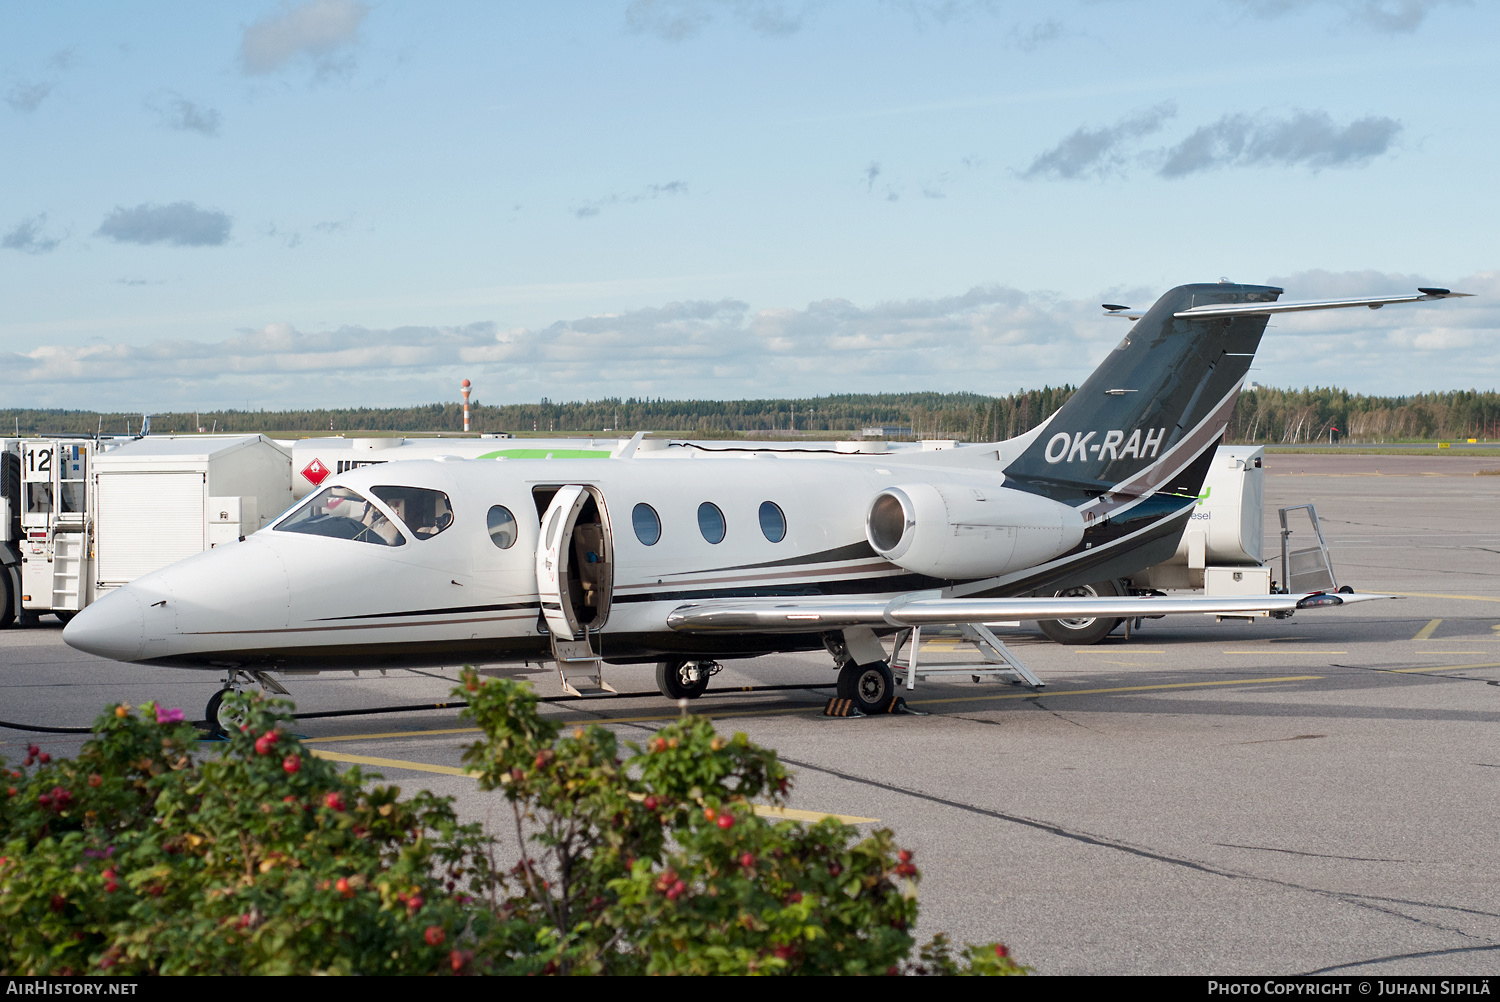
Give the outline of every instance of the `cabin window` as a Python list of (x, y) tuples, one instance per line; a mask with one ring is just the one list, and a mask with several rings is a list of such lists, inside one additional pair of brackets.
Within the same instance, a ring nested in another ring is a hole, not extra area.
[(649, 505), (642, 502), (634, 506), (632, 513), (632, 522), (635, 534), (642, 544), (649, 546), (656, 544), (661, 536), (661, 523), (656, 511)]
[(786, 522), (784, 514), (777, 504), (766, 500), (759, 507), (759, 521), (762, 532), (771, 543), (778, 543), (784, 539), (786, 532)]
[(418, 540), (432, 538), (453, 524), (453, 514), (449, 497), (443, 491), (403, 486), (376, 486), (371, 489), (373, 494), (390, 508)]
[(518, 539), (518, 523), (508, 508), (497, 505), (491, 507), (487, 514), (487, 524), (489, 535), (493, 543), (500, 549), (509, 549)]
[(330, 487), (313, 497), (276, 526), (276, 531), (293, 532), (353, 540), (381, 545), (396, 546), (405, 545), (405, 538), (385, 514), (355, 491), (344, 487)]
[(726, 524), (722, 511), (715, 505), (707, 501), (699, 505), (697, 516), (700, 531), (705, 539), (712, 544), (718, 544), (724, 540), (726, 533)]

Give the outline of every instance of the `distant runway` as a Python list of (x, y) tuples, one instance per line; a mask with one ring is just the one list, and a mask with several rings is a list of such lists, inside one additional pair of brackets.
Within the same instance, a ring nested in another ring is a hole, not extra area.
[[(795, 768), (794, 817), (842, 816), (853, 824), (890, 826), (923, 869), (921, 937), (944, 929), (960, 941), (1002, 940), (1041, 973), (1493, 973), (1500, 965), (1500, 824), (1500, 476), (1475, 476), (1498, 461), (1482, 458), (1273, 454), (1266, 459), (1266, 552), (1278, 551), (1275, 507), (1312, 501), (1318, 508), (1341, 583), (1410, 597), (1275, 621), (1217, 624), (1212, 617), (1171, 617), (1089, 649), (1060, 647), (1027, 628), (1006, 638), (1048, 685), (1042, 692), (991, 683), (921, 683), (910, 702), (930, 715), (831, 721), (816, 715), (829, 691), (735, 695), (722, 690), (739, 685), (834, 681), (828, 658), (800, 655), (731, 663), (694, 708), (776, 750)], [(157, 699), (197, 715), (217, 684), (215, 675), (121, 665), (73, 652), (50, 617), (41, 628), (0, 632), (0, 718), (55, 725), (86, 724), (107, 702)], [(456, 795), (466, 817), (486, 822), (501, 798), (479, 792), (460, 767), (461, 747), (474, 738), (453, 710), (306, 721), (301, 728), (321, 755), (382, 773), (393, 782)], [(393, 671), (287, 680), (303, 711), (446, 699), (457, 672)], [(638, 742), (679, 711), (664, 699), (648, 698), (557, 705), (561, 719), (599, 722)], [(79, 741), (0, 731), (0, 754), (17, 760), (29, 739), (64, 755)], [(608, 675), (621, 690), (651, 689), (651, 669), (622, 666)], [(526, 672), (545, 695), (559, 692), (552, 673)]]

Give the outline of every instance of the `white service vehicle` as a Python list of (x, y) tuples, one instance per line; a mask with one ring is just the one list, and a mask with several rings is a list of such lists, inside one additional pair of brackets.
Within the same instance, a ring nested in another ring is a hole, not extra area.
[(14, 622), (31, 623), (41, 614), (52, 613), (65, 622), (93, 598), (90, 573), (93, 536), (93, 521), (89, 477), (97, 446), (93, 440), (40, 437), (0, 440), (0, 627)]
[(95, 457), (92, 481), (95, 522), (94, 590), (98, 595), (187, 557), (242, 538), (258, 530), (292, 505), (291, 457), (283, 447), (263, 435), (198, 435), (142, 437)]

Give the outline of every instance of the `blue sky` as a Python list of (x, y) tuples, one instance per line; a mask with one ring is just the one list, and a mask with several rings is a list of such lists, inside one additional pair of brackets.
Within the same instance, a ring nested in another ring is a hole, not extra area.
[(1060, 0), (1054, 2), (680, 0), (466, 5), (313, 0), (301, 3), (78, 5), (0, 3), (0, 343), (5, 404), (136, 409), (382, 405), (452, 399), (463, 376), (487, 402), (620, 396), (741, 397), (916, 389), (1002, 392), (1081, 379), (1123, 332), (1123, 321), (1099, 317), (1101, 301), (1143, 306), (1174, 284), (1223, 278), (1285, 285), (1288, 299), (1441, 285), (1479, 294), (1475, 300), (1281, 318), (1267, 333), (1253, 378), (1272, 385), (1338, 384), (1371, 393), (1496, 386), (1500, 368), (1496, 95), (1500, 93), (1500, 5), (1439, 0)]

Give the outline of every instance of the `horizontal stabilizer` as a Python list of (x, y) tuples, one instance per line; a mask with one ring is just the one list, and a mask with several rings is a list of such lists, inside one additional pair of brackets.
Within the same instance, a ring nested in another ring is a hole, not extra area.
[(1290, 613), (1302, 609), (1336, 606), (1395, 597), (1375, 594), (1314, 593), (1255, 596), (1119, 597), (1111, 598), (1031, 597), (970, 599), (941, 598), (931, 593), (903, 596), (890, 600), (805, 599), (791, 602), (780, 598), (720, 600), (688, 604), (673, 610), (666, 619), (673, 631), (696, 634), (725, 632), (748, 633), (818, 632), (858, 626), (905, 627), (1010, 621), (1110, 617), (1129, 618), (1181, 614), (1249, 615), (1264, 612)]
[(1293, 312), (1345, 308), (1364, 306), (1375, 310), (1389, 304), (1430, 301), (1452, 298), (1472, 297), (1473, 294), (1457, 293), (1437, 288), (1421, 288), (1415, 295), (1383, 296), (1307, 301), (1293, 301), (1217, 304), (1194, 307), (1172, 314), (1177, 318), (1195, 318), (1225, 316), (1266, 315)]

